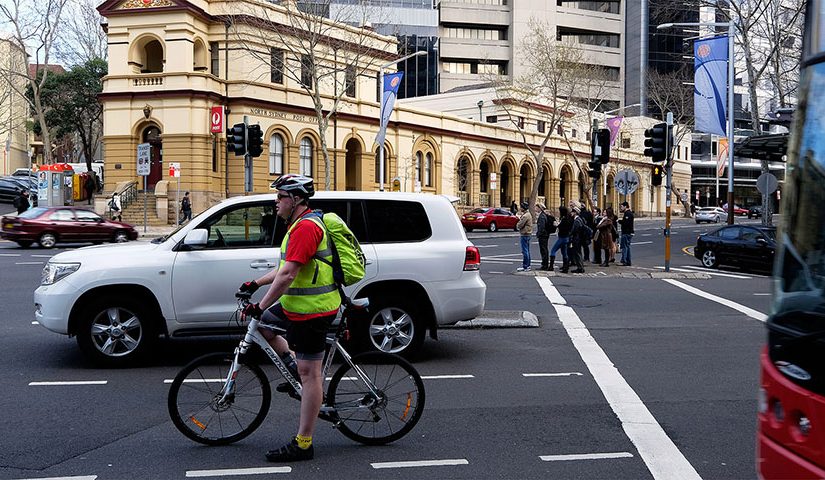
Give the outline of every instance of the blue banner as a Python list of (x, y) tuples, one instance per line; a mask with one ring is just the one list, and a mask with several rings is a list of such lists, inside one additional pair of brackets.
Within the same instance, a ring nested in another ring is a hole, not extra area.
[(383, 145), (386, 133), (386, 128), (396, 100), (399, 87), (403, 76), (403, 72), (388, 74), (384, 75), (383, 97), (381, 102), (380, 117), (380, 128), (375, 142), (379, 145)]
[(726, 136), (727, 63), (728, 57), (728, 36), (718, 36), (694, 41), (695, 74), (694, 79), (694, 96), (695, 130), (701, 132)]

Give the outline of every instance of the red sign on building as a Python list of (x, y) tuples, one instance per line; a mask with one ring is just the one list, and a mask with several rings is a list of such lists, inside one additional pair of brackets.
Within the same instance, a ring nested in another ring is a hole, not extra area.
[(213, 106), (211, 109), (210, 120), (211, 130), (210, 128), (211, 133), (219, 133), (223, 132), (223, 120), (224, 112), (222, 106)]

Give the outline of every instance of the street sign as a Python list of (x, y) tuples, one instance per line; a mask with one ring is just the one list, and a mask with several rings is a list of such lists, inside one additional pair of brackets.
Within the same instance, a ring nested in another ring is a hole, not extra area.
[(491, 182), (496, 182), (497, 178), (497, 174), (495, 172), (491, 172), (489, 178)]
[(696, 202), (698, 203), (700, 199), (700, 192), (698, 189), (695, 193)]
[(149, 176), (151, 169), (151, 147), (149, 143), (142, 143), (137, 145), (137, 175), (142, 176)]
[(689, 197), (686, 191), (681, 194), (681, 200), (683, 203), (688, 201)]
[(222, 106), (214, 106), (211, 108), (210, 121), (210, 129), (211, 133), (219, 133), (223, 132), (223, 121), (224, 111)]
[(180, 163), (174, 163), (174, 162), (169, 164), (169, 176), (171, 177), (175, 177), (179, 178), (180, 176)]
[(769, 173), (762, 173), (757, 179), (756, 186), (758, 191), (763, 194), (769, 195), (776, 191), (778, 187), (778, 183), (777, 179), (773, 174)]
[(618, 172), (614, 181), (614, 185), (618, 193), (625, 195), (633, 194), (637, 189), (639, 185), (639, 177), (634, 171), (627, 169)]

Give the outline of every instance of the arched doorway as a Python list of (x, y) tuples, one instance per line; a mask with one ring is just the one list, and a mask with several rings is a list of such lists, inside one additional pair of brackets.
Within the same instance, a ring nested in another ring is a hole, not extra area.
[(560, 170), (559, 189), (559, 205), (563, 205), (566, 206), (572, 198), (573, 176), (569, 166), (565, 166)]
[(512, 203), (511, 184), (511, 180), (512, 174), (509, 162), (504, 162), (501, 167), (500, 178), (500, 205), (503, 207), (507, 207)]
[(361, 158), (362, 154), (360, 142), (356, 138), (352, 138), (347, 141), (345, 147), (346, 151), (345, 162), (345, 190), (350, 191), (359, 190), (361, 166)]
[(489, 207), (494, 201), (495, 197), (491, 191), (491, 182), (490, 175), (492, 168), (489, 158), (484, 158), (481, 162), (479, 168), (479, 202), (481, 207)]
[(529, 164), (525, 163), (520, 167), (520, 201), (524, 202), (528, 201), (531, 194), (534, 180), (533, 171)]
[(588, 204), (588, 199), (592, 201), (590, 189), (588, 187), (588, 183), (583, 173), (579, 173), (578, 178), (578, 196), (577, 200), (586, 205)]
[(152, 124), (144, 129), (142, 135), (142, 143), (150, 143), (151, 160), (150, 173), (146, 178), (144, 188), (150, 190), (154, 190), (155, 185), (162, 179), (163, 170), (162, 163), (162, 145), (161, 132), (158, 126)]
[(611, 172), (606, 178), (606, 184), (604, 201), (603, 208), (611, 207), (615, 210), (617, 209), (615, 195), (616, 195), (615, 190), (614, 181), (615, 183), (615, 175)]
[(552, 175), (548, 166), (544, 165), (542, 168), (542, 172), (543, 172), (541, 180), (539, 184), (538, 192), (539, 202), (545, 204), (546, 207), (550, 208), (549, 195), (551, 191), (551, 187)]
[(458, 159), (456, 170), (456, 185), (457, 195), (459, 198), (459, 205), (469, 205), (470, 201), (470, 187), (469, 183), (470, 167), (469, 159), (465, 154)]

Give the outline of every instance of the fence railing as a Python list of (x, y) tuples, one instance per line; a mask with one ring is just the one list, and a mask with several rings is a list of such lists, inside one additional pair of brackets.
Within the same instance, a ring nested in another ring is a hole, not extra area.
[(137, 181), (132, 181), (124, 185), (118, 190), (114, 191), (120, 197), (121, 210), (125, 209), (130, 204), (137, 200), (138, 196)]

